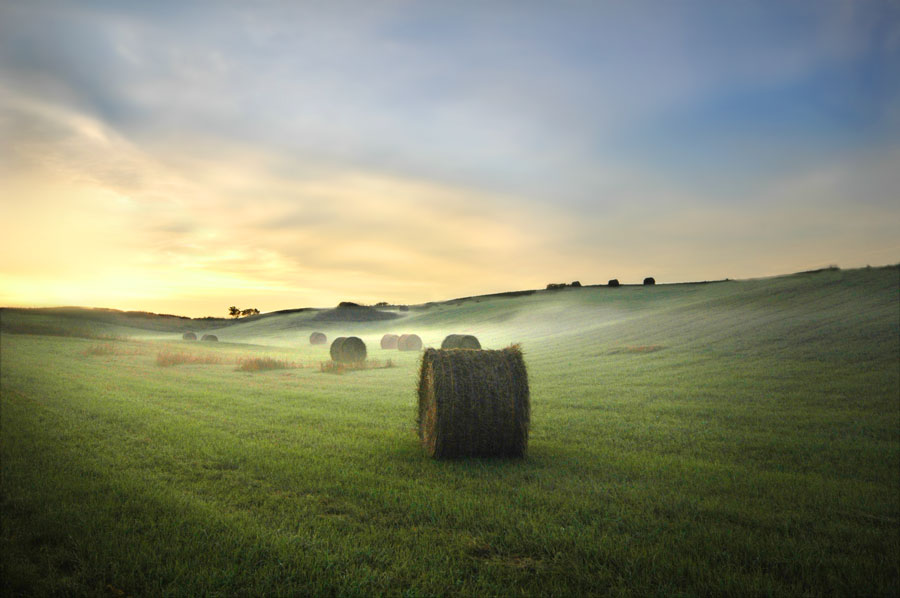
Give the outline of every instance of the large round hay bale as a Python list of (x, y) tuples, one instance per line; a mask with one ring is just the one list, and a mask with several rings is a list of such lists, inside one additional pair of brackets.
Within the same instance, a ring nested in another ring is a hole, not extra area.
[(516, 345), (501, 350), (470, 351), (426, 349), (422, 357), (418, 389), (418, 432), (426, 453), (435, 458), (474, 457), (523, 457), (526, 451), (530, 418), (530, 402), (527, 372), (520, 348)]
[(643, 285), (655, 285), (656, 280), (652, 277), (646, 277), (643, 281)]
[(618, 279), (610, 279), (608, 282), (608, 286), (611, 287), (619, 287), (620, 283)]
[(385, 334), (382, 338), (380, 343), (381, 349), (397, 349), (398, 346), (399, 336), (395, 334)]
[(397, 349), (401, 351), (418, 351), (422, 349), (423, 345), (421, 338), (415, 334), (404, 334), (399, 337), (398, 342)]
[(441, 345), (441, 349), (482, 349), (479, 341), (474, 335), (453, 334), (449, 334), (443, 341)]
[(353, 336), (349, 337), (340, 337), (333, 342), (330, 350), (331, 356), (333, 361), (341, 363), (359, 363), (365, 361), (367, 354), (365, 343), (358, 337)]
[(197, 340), (197, 337), (195, 333), (191, 332), (186, 332), (182, 335), (183, 340)]
[(310, 345), (317, 345), (326, 344), (327, 338), (325, 334), (321, 332), (312, 332), (309, 338)]
[(217, 336), (212, 334), (205, 334), (201, 337), (201, 341), (213, 342), (217, 342), (218, 340)]
[(337, 337), (332, 343), (330, 347), (330, 355), (332, 360), (336, 362), (340, 361), (341, 350), (341, 346), (346, 339), (346, 337)]

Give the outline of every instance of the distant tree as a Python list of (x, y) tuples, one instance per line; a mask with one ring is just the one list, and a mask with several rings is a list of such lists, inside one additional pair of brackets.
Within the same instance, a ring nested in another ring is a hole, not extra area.
[(570, 285), (572, 287), (580, 287), (582, 286), (580, 282), (580, 281), (575, 280), (577, 281), (573, 281)]
[(241, 315), (241, 311), (238, 307), (234, 306), (230, 306), (228, 309), (229, 315), (233, 318), (237, 318)]
[(240, 311), (240, 315), (243, 317), (259, 314), (260, 313), (258, 309), (254, 308), (248, 308)]
[(384, 307), (388, 306), (388, 303), (384, 301), (382, 301), (375, 304), (375, 307)]

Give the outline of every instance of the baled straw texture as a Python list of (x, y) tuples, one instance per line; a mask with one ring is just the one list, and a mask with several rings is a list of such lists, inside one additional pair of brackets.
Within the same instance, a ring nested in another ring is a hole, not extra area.
[(530, 400), (526, 366), (519, 345), (514, 345), (502, 350), (470, 351), (426, 349), (422, 358), (418, 391), (418, 426), (420, 438), (427, 454), (435, 458), (474, 457), (523, 457), (526, 451), (530, 418)]
[(399, 336), (395, 334), (385, 334), (382, 338), (380, 343), (381, 349), (397, 349), (398, 346)]
[(441, 345), (441, 349), (481, 349), (481, 345), (478, 339), (474, 335), (451, 334), (444, 339)]
[(192, 332), (186, 332), (182, 335), (183, 340), (196, 340), (197, 338), (196, 334)]
[(397, 348), (401, 351), (417, 351), (421, 350), (423, 345), (420, 337), (415, 334), (404, 334), (399, 337)]
[(340, 363), (359, 363), (365, 361), (367, 353), (365, 343), (358, 337), (353, 336), (349, 337), (340, 337), (333, 342), (331, 346), (330, 353), (333, 361)]
[(310, 345), (319, 345), (327, 343), (327, 338), (325, 334), (321, 332), (312, 332), (309, 338)]
[(217, 336), (212, 334), (205, 334), (201, 337), (201, 341), (213, 342), (217, 342), (218, 340)]

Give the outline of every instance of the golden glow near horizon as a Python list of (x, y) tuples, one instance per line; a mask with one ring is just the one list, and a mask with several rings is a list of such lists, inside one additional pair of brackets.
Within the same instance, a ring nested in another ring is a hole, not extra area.
[[(627, 203), (608, 215), (587, 219), (526, 200), (444, 185), (357, 172), (328, 171), (297, 177), (273, 173), (273, 159), (258, 151), (230, 148), (219, 156), (202, 157), (202, 152), (183, 154), (183, 147), (166, 150), (168, 165), (158, 162), (86, 117), (63, 114), (53, 123), (72, 127), (68, 148), (33, 146), (18, 155), (20, 169), (6, 173), (0, 185), (2, 197), (0, 304), (10, 306), (80, 305), (154, 311), (195, 316), (222, 315), (232, 303), (268, 311), (293, 307), (334, 305), (339, 301), (414, 303), (489, 292), (541, 287), (550, 282), (601, 283), (612, 277), (635, 282), (649, 274), (661, 281), (769, 275), (829, 264), (831, 255), (852, 256), (859, 265), (891, 262), (897, 246), (854, 253), (853, 231), (865, 234), (879, 218), (877, 210), (816, 209), (842, 172), (790, 182), (759, 201), (775, 207), (751, 213), (720, 205), (692, 205), (691, 199), (658, 193), (653, 209)], [(800, 220), (819, 238), (797, 239), (794, 247), (777, 241)], [(757, 246), (759, 236), (773, 238), (771, 247)], [(827, 228), (839, 217), (844, 232)], [(719, 248), (715, 253), (703, 250), (709, 244)], [(789, 208), (777, 206), (789, 196)]]
[[(855, 129), (855, 111), (842, 121), (831, 112), (790, 120), (780, 110), (808, 109), (809, 78), (827, 66), (842, 83), (845, 65), (864, 60), (871, 36), (866, 20), (851, 14), (810, 24), (815, 31), (841, 31), (843, 36), (814, 36), (785, 29), (760, 12), (771, 47), (760, 48), (755, 37), (740, 38), (744, 16), (732, 37), (742, 60), (718, 62), (708, 48), (687, 46), (692, 28), (712, 31), (723, 24), (656, 14), (662, 25), (646, 56), (630, 53), (630, 38), (588, 30), (577, 61), (566, 46), (579, 35), (579, 19), (542, 31), (539, 24), (568, 17), (531, 6), (519, 17), (537, 27), (535, 42), (510, 38), (502, 27), (477, 36), (477, 29), (503, 23), (473, 17), (469, 29), (435, 29), (435, 41), (408, 27), (405, 12), (272, 7), (249, 18), (190, 10), (174, 18), (165, 6), (133, 13), (59, 5), (60, 14), (25, 4), (0, 6), (0, 145), (0, 306), (96, 306), (196, 316), (224, 316), (229, 305), (270, 310), (333, 305), (340, 301), (410, 303), (545, 286), (548, 282), (638, 282), (649, 275), (661, 282), (769, 276), (835, 264), (848, 267), (900, 262), (900, 214), (896, 104), (876, 90), (856, 89), (869, 129), (883, 132), (871, 139)], [(609, 7), (585, 5), (585, 22), (622, 23), (623, 31), (643, 18), (640, 7), (600, 17)], [(439, 15), (440, 4), (423, 3), (420, 29), (461, 15)], [(768, 103), (739, 102), (744, 88), (767, 97)], [(621, 62), (595, 59), (605, 55), (629, 56)], [(519, 51), (497, 51), (504, 39)], [(590, 50), (598, 42), (621, 51)], [(215, 28), (230, 35), (206, 37)], [(779, 60), (790, 49), (795, 62)], [(887, 41), (880, 51), (897, 53)]]

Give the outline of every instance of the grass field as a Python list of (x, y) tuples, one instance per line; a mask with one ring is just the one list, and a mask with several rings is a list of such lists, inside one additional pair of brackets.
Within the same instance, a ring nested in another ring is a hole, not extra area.
[[(631, 595), (640, 596), (761, 595), (796, 596), (897, 595), (900, 590), (900, 269), (892, 267), (801, 274), (773, 279), (648, 287), (587, 287), (513, 297), (482, 297), (411, 308), (397, 320), (347, 323), (316, 319), (316, 310), (254, 317), (238, 323), (110, 316), (91, 312), (3, 311), (0, 341), (2, 595), (182, 596), (281, 595)], [(423, 455), (414, 429), (418, 354), (379, 349), (384, 332), (420, 334), (426, 346), (438, 346), (445, 333), (475, 333), (487, 349), (521, 342), (530, 374), (533, 425), (526, 460), (432, 461)], [(329, 345), (309, 346), (311, 331), (362, 337), (374, 367), (337, 375), (322, 372)], [(184, 330), (218, 335), (219, 344), (180, 341)], [(281, 365), (243, 370), (244, 363)]]

